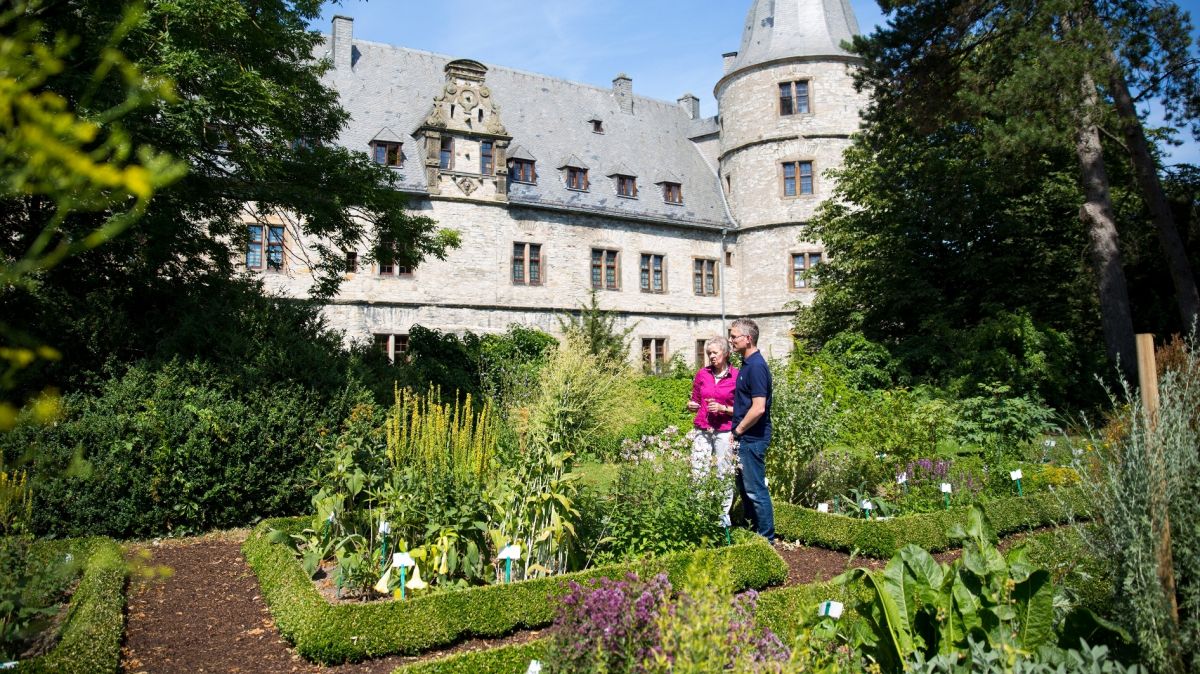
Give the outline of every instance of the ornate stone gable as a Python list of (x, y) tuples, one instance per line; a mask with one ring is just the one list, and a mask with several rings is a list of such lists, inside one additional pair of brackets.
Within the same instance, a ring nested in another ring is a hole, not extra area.
[(426, 168), (430, 194), (486, 200), (507, 201), (507, 172), (506, 151), (511, 139), (501, 119), (500, 109), (486, 83), (487, 67), (477, 61), (463, 59), (449, 62), (445, 68), (446, 80), (440, 92), (434, 97), (432, 106), (424, 121), (412, 135), (424, 139), (426, 148)]

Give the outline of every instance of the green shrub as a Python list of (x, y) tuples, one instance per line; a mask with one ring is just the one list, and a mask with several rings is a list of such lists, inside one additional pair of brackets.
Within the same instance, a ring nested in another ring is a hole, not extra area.
[[(27, 425), (0, 436), (6, 457), (32, 456), (33, 528), (38, 532), (77, 536), (101, 533), (123, 537), (145, 537), (241, 526), (265, 516), (299, 513), (308, 500), (308, 474), (317, 460), (313, 448), (321, 434), (345, 417), (355, 394), (347, 391), (328, 400), (296, 385), (281, 384), (268, 390), (249, 390), (199, 360), (187, 363), (173, 362), (158, 368), (141, 364), (103, 383), (96, 395), (78, 393), (65, 396), (63, 419), (52, 425)], [(90, 471), (70, 470), (78, 453), (90, 463)]]
[(813, 464), (819, 454), (833, 443), (839, 434), (847, 395), (839, 395), (840, 383), (830, 367), (814, 360), (810, 366), (789, 368), (774, 367), (771, 419), (772, 423), (772, 446), (766, 457), (766, 470), (774, 498), (799, 504), (811, 495), (813, 481), (824, 475), (824, 470), (816, 470)]
[(413, 654), (449, 644), (465, 636), (499, 636), (519, 628), (537, 628), (553, 621), (557, 597), (561, 596), (568, 581), (582, 582), (599, 577), (619, 578), (632, 571), (646, 576), (663, 572), (677, 580), (691, 563), (730, 565), (735, 590), (766, 587), (786, 579), (787, 565), (764, 540), (738, 531), (734, 546), (673, 554), (636, 563), (607, 566), (561, 576), (433, 594), (404, 601), (331, 605), (321, 596), (289, 548), (270, 542), (268, 534), (273, 528), (291, 534), (304, 526), (304, 520), (270, 520), (259, 525), (243, 547), (247, 561), (258, 577), (262, 592), (280, 631), (304, 657), (324, 664), (355, 661), (397, 653)]
[[(1113, 608), (1120, 621), (1136, 638), (1146, 664), (1156, 672), (1192, 672), (1200, 668), (1200, 524), (1200, 505), (1195, 492), (1200, 482), (1200, 424), (1196, 423), (1200, 400), (1200, 357), (1193, 339), (1189, 352), (1173, 361), (1178, 369), (1167, 370), (1160, 383), (1157, 424), (1149, 424), (1140, 399), (1127, 390), (1128, 406), (1113, 404), (1118, 412), (1111, 437), (1087, 437), (1078, 449), (1084, 488), (1094, 500), (1100, 531), (1088, 539), (1097, 557), (1110, 561), (1114, 580)], [(1163, 578), (1168, 563), (1174, 576), (1174, 597), (1164, 588)], [(1170, 548), (1162, 546), (1169, 526)], [(1178, 624), (1172, 617), (1172, 606), (1178, 606)]]
[(81, 674), (107, 674), (118, 671), (120, 664), (120, 649), (124, 626), (125, 586), (127, 571), (119, 546), (109, 539), (91, 539), (72, 544), (68, 547), (77, 558), (86, 559), (83, 563), (83, 575), (71, 599), (66, 620), (61, 629), (58, 643), (49, 654), (19, 663), (16, 671), (33, 673), (70, 672)]
[(672, 427), (657, 435), (626, 443), (622, 450), (623, 462), (619, 465), (618, 476), (603, 504), (604, 512), (601, 526), (604, 540), (596, 559), (601, 563), (628, 560), (718, 544), (723, 538), (723, 529), (720, 524), (724, 494), (732, 487), (732, 474), (724, 479), (717, 477), (715, 471), (694, 476), (690, 458), (692, 443), (689, 436)]

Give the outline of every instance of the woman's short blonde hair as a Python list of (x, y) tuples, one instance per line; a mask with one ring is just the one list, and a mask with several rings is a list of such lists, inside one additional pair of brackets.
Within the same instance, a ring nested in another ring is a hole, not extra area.
[(720, 348), (727, 361), (731, 354), (731, 348), (729, 340), (721, 335), (707, 339), (704, 345), (704, 350), (706, 354), (709, 347), (716, 345)]

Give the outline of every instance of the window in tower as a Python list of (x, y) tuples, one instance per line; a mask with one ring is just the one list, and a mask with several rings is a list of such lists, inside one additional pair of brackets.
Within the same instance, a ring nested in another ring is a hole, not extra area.
[(780, 116), (786, 116), (797, 114), (805, 114), (810, 113), (809, 80), (800, 80), (799, 81), (779, 83), (780, 97)]
[(783, 197), (794, 197), (800, 195), (810, 195), (814, 193), (813, 172), (813, 161), (792, 161), (783, 163)]

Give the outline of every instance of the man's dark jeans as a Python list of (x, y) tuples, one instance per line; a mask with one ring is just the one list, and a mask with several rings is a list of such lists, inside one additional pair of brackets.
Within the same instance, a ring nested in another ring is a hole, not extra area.
[(765, 456), (769, 441), (744, 439), (740, 443), (738, 452), (741, 469), (738, 474), (737, 484), (743, 500), (744, 513), (756, 532), (774, 543), (775, 538), (773, 506), (767, 487), (765, 477)]

